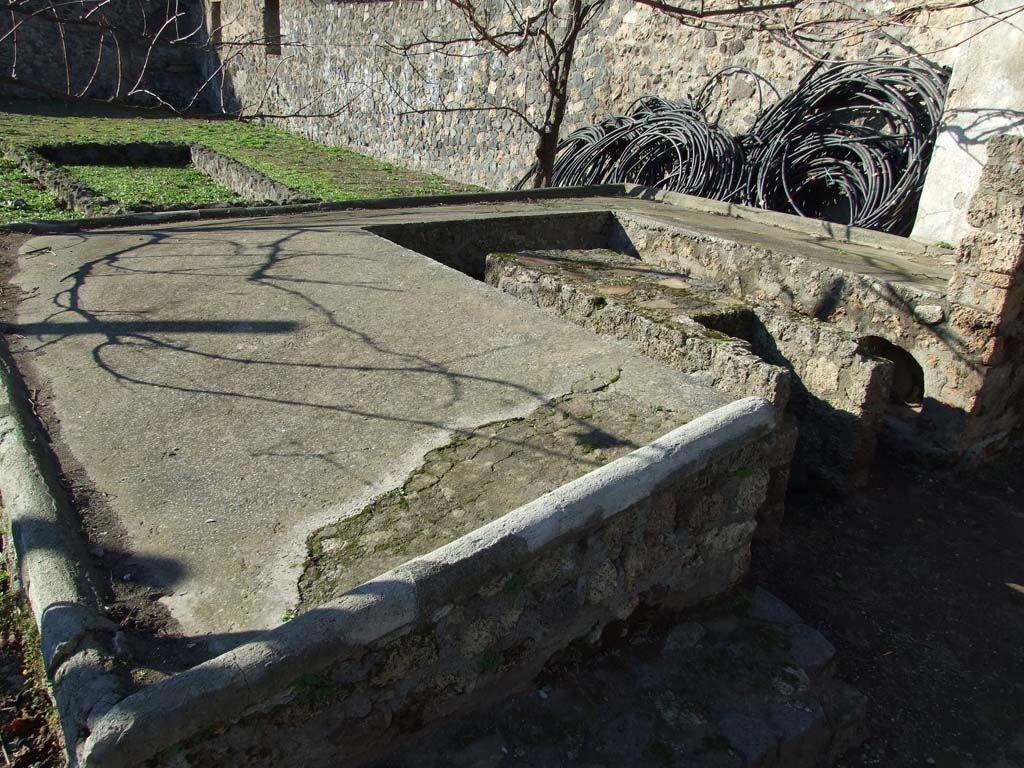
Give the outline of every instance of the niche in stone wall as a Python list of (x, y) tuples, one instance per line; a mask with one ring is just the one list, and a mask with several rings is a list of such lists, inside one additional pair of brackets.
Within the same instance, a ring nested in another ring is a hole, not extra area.
[(892, 386), (890, 392), (890, 402), (899, 405), (919, 406), (923, 403), (925, 385), (923, 369), (910, 352), (881, 337), (875, 336), (867, 336), (860, 339), (859, 348), (863, 353), (890, 360), (895, 366)]
[(280, 56), (282, 51), (281, 40), (280, 5), (280, 0), (264, 0), (263, 13), (263, 32), (266, 55), (271, 56)]

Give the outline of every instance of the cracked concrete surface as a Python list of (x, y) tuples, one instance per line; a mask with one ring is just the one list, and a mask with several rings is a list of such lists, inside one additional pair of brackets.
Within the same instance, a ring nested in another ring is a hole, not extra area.
[(19, 364), (43, 390), (51, 414), (48, 425), (62, 459), (81, 467), (113, 523), (87, 526), (93, 547), (127, 551), (119, 575), (160, 595), (181, 632), (217, 652), (275, 624), (294, 609), (308, 534), (362, 509), (376, 496), (402, 483), (429, 451), (450, 441), (458, 430), (526, 415), (543, 403), (572, 391), (575, 382), (608, 376), (610, 359), (623, 372), (618, 387), (655, 405), (671, 405), (682, 422), (731, 400), (617, 344), (549, 317), (466, 277), (359, 228), (367, 216), (323, 215), (177, 225), (34, 238), (23, 246), (14, 283), (23, 293), (11, 330)]

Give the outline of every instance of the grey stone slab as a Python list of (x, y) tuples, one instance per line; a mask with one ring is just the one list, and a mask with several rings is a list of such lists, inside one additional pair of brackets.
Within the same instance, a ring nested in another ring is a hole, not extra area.
[(815, 629), (801, 624), (797, 626), (792, 639), (792, 654), (797, 663), (810, 674), (816, 674), (830, 663), (835, 655), (835, 649), (831, 642)]
[(781, 625), (792, 625), (800, 622), (800, 616), (787, 605), (770, 593), (759, 587), (755, 587), (752, 593), (752, 603), (749, 616), (758, 620)]
[[(765, 221), (729, 217), (712, 213), (668, 206), (651, 209), (617, 206), (621, 209), (637, 213), (656, 222), (680, 228), (702, 241), (719, 241), (769, 251), (781, 257), (803, 257), (824, 266), (868, 276), (880, 281), (907, 286), (931, 293), (944, 294), (952, 269), (952, 258), (917, 252), (920, 245), (906, 239), (907, 250), (887, 247), (893, 238), (885, 240), (886, 245), (880, 247), (836, 239), (771, 224)], [(784, 217), (797, 220), (793, 224), (804, 220), (794, 217)]]
[[(41, 237), (24, 245), (15, 282), (25, 295), (16, 314), (19, 360), (52, 394), (51, 428), (65, 458), (83, 467), (113, 519), (107, 535), (132, 553), (127, 565), (133, 578), (169, 593), (162, 600), (187, 635), (231, 634), (272, 627), (293, 608), (308, 534), (359, 510), (374, 496), (400, 484), (430, 449), (448, 442), (455, 431), (525, 414), (587, 381), (616, 379), (615, 388), (626, 396), (679, 411), (682, 422), (730, 400), (608, 340), (554, 320), (448, 268), (359, 229), (364, 222), (410, 218), (409, 211), (212, 222)], [(481, 206), (477, 214), (498, 215), (497, 206)]]

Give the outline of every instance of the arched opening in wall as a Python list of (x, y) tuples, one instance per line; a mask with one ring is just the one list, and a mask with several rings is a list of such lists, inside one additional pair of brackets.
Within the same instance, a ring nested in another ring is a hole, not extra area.
[(263, 13), (263, 27), (266, 56), (281, 56), (281, 39), (280, 0), (264, 0)]
[(859, 349), (862, 353), (889, 360), (894, 364), (893, 382), (890, 391), (890, 403), (901, 405), (918, 406), (922, 404), (924, 396), (924, 373), (922, 367), (908, 351), (881, 337), (875, 336), (866, 336), (859, 341)]

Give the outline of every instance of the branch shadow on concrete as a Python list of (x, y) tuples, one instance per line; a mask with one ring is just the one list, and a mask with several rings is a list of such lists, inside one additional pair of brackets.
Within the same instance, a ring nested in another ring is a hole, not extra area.
[[(287, 231), (264, 243), (257, 255), (231, 236), (243, 227), (247, 232), (276, 229), (253, 221), (236, 226), (217, 224), (201, 226), (218, 250), (220, 264), (211, 264), (193, 253), (188, 263), (163, 263), (146, 252), (175, 241), (175, 231), (133, 232), (132, 244), (88, 261), (67, 275), (50, 301), (53, 309), (39, 321), (6, 324), (3, 331), (14, 339), (18, 355), (30, 368), (33, 356), (89, 335), (98, 337), (87, 349), (92, 365), (120, 385), (172, 391), (188, 396), (202, 396), (350, 415), (383, 422), (397, 422), (446, 430), (452, 434), (470, 434), (472, 429), (455, 426), (442, 419), (421, 418), (319, 397), (288, 397), (279, 393), (251, 391), (244, 386), (244, 373), (255, 368), (301, 372), (373, 372), (439, 379), (444, 383), (446, 404), (458, 404), (468, 383), (494, 386), (540, 405), (548, 401), (549, 393), (497, 376), (458, 370), (461, 363), (494, 351), (468, 352), (453, 349), (451, 356), (440, 358), (395, 348), (389, 340), (375, 336), (312, 289), (373, 292), (399, 302), (407, 289), (371, 280), (344, 280), (328, 274), (312, 278), (281, 274), (283, 264), (309, 254), (293, 241), (310, 228)], [(153, 311), (106, 305), (89, 290), (110, 280), (173, 277), (202, 285), (239, 283), (288, 298), (330, 330), (383, 362), (351, 364), (310, 359), (287, 359), (203, 348), (201, 339), (220, 336), (286, 337), (307, 332), (309, 324), (300, 320), (250, 319), (239, 313), (227, 319), (153, 317)], [(122, 625), (121, 646), (127, 654), (144, 659), (155, 673), (170, 674), (263, 633), (257, 631), (214, 634), (196, 638), (176, 634), (157, 601), (188, 575), (181, 561), (140, 557), (127, 541), (98, 543), (90, 534), (91, 553), (84, 559), (98, 563), (108, 575), (108, 583), (99, 585), (98, 602), (112, 606), (107, 615)], [(581, 445), (596, 448), (612, 446), (640, 447), (587, 418), (562, 410)], [(187, 368), (194, 361), (211, 361), (238, 369), (235, 387), (214, 386), (197, 377), (185, 384), (166, 372)], [(265, 450), (254, 449), (251, 455), (309, 459), (335, 471), (347, 470), (331, 453), (285, 440)], [(147, 372), (132, 369), (117, 353), (127, 348), (176, 357), (181, 360)], [(65, 475), (64, 482), (79, 486), (70, 493), (79, 501), (96, 495), (85, 472)], [(514, 445), (551, 459), (568, 457), (545, 446), (514, 441)], [(601, 458), (571, 455), (586, 470), (603, 465)], [(87, 238), (81, 235), (66, 238), (69, 247)], [(335, 227), (316, 228), (325, 235), (336, 234)], [(501, 349), (515, 349), (516, 341), (499, 345)], [(224, 270), (224, 250), (231, 266)], [(357, 260), (370, 258), (354, 253)]]

